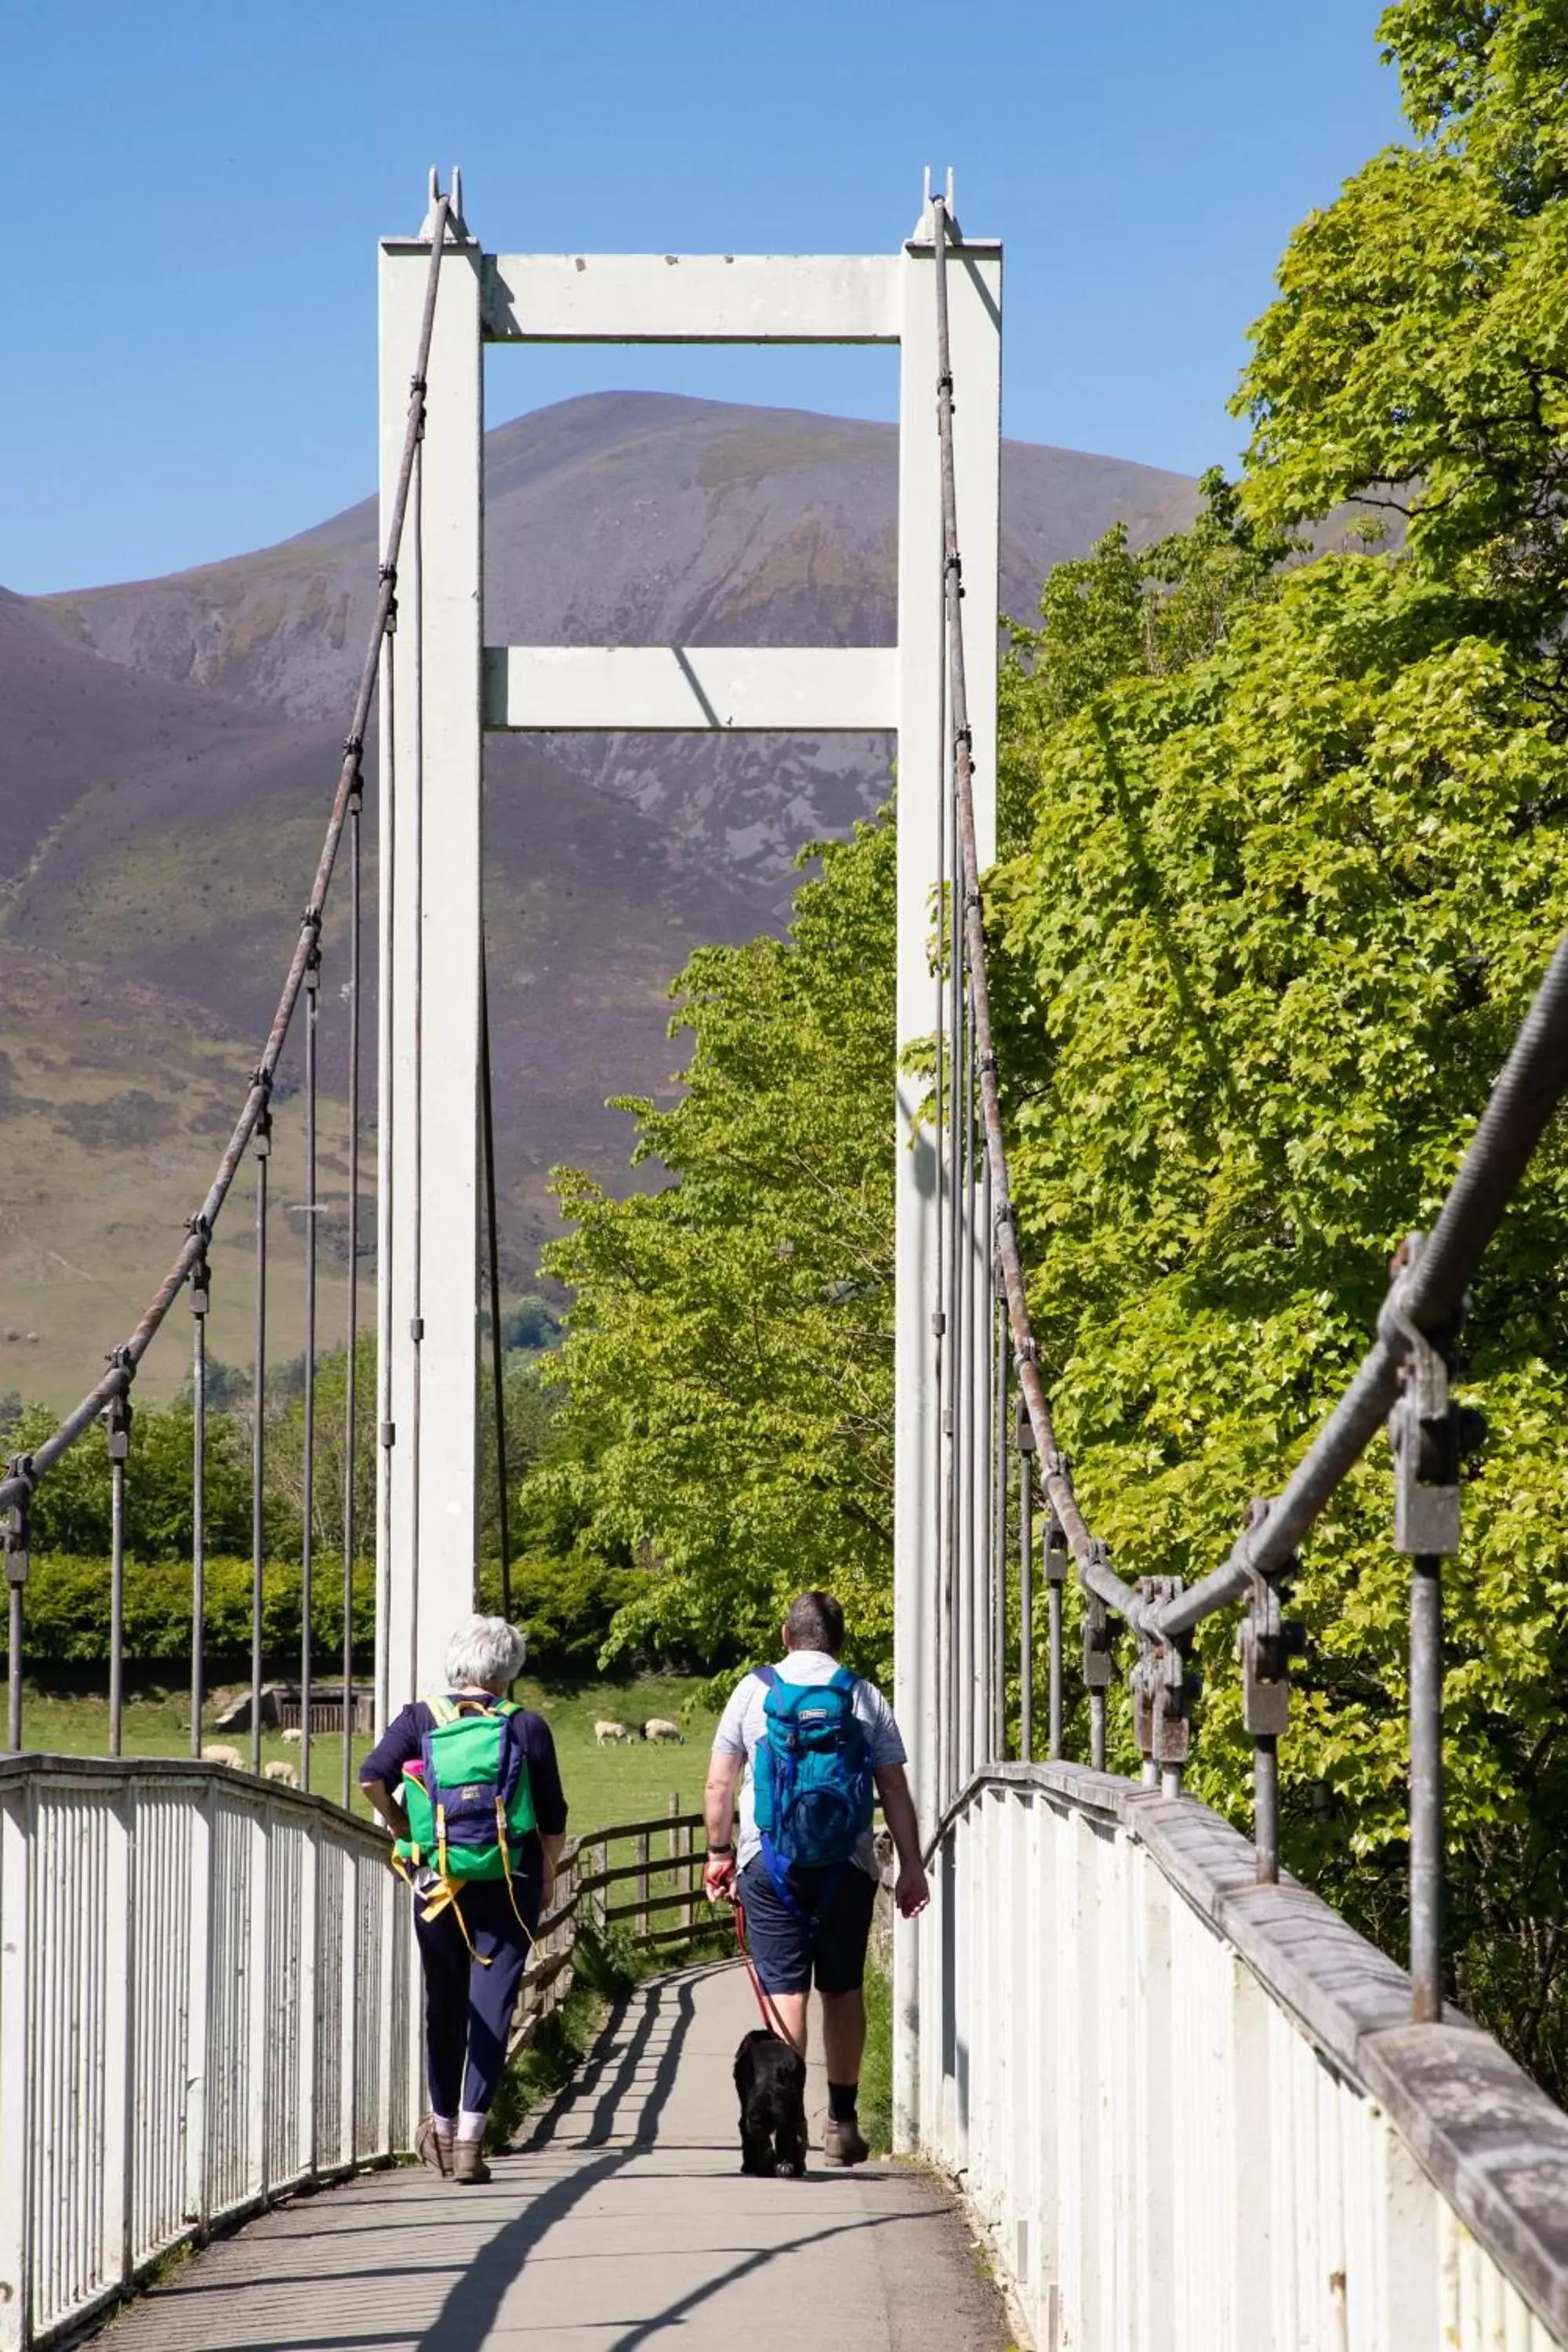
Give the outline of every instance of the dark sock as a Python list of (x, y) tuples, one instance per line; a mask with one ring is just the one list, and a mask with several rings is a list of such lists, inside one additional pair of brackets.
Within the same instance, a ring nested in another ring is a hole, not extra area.
[(828, 2114), (832, 2120), (840, 2123), (853, 2123), (857, 2118), (858, 2082), (846, 2084), (828, 2082)]

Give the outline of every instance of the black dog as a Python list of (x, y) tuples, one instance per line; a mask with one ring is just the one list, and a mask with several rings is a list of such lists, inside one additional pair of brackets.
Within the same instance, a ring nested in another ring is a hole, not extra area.
[(733, 2073), (740, 2101), (743, 2175), (799, 2177), (805, 2173), (808, 2142), (805, 2107), (805, 2060), (782, 2039), (761, 2027), (748, 2032), (738, 2046)]

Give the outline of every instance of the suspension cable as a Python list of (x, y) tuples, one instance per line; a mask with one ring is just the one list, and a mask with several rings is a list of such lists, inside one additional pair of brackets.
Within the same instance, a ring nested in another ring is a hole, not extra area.
[(202, 1741), (202, 1719), (205, 1692), (205, 1425), (207, 1382), (206, 1325), (210, 1304), (210, 1272), (205, 1254), (205, 1234), (200, 1234), (204, 1249), (191, 1270), (189, 1297), (192, 1317), (193, 1481), (191, 1640), (191, 1710), (190, 1751), (193, 1759), (199, 1759)]
[(413, 670), (414, 676), (412, 872), (412, 1025), (416, 1046), (412, 1091), (411, 1191), (411, 1309), (408, 1331), (411, 1351), (408, 1569), (408, 1627), (407, 1688), (419, 1689), (418, 1644), (422, 1556), (423, 1252), (424, 1108), (423, 1060), (425, 782), (424, 754), (423, 439), (416, 445), (413, 502), (414, 546)]
[(933, 197), (938, 390), (950, 717), (959, 856), (954, 883), (961, 890), (968, 1018), (978, 1047), (980, 1106), (992, 1181), (992, 1209), (1018, 1377), (1037, 1437), (1044, 1487), (1064, 1529), (1083, 1581), (1131, 1622), (1141, 1623), (1144, 1612), (1138, 1596), (1100, 1559), (1058, 1446), (1031, 1328), (1013, 1212), (1002, 1126), (985, 958), (973, 801), (972, 751), (961, 612), (962, 566), (958, 542), (952, 421), (953, 403), (946, 273), (949, 225), (944, 198)]
[(250, 1687), (250, 1738), (252, 1772), (260, 1775), (266, 1525), (265, 1494), (269, 1173), (272, 1120), (269, 1108), (263, 1110), (254, 1131), (252, 1152), (255, 1173), (255, 1245), (252, 1432), (252, 1553)]
[[(318, 942), (346, 820), (358, 797), (364, 737), (395, 593), (398, 560), (426, 407), (426, 386), (442, 260), (452, 215), (452, 197), (437, 196), (431, 215), (431, 251), (403, 443), (380, 573), (380, 587), (338, 778), (304, 915), (259, 1060), (199, 1212), (188, 1221), (186, 1239), (128, 1338), (108, 1359), (108, 1370), (30, 1454), (13, 1462), (0, 1480), (0, 1518), (5, 1522), (9, 1654), (8, 1746), (20, 1748), (22, 1586), (27, 1572), (30, 1505), (38, 1483), (95, 1423), (105, 1419), (112, 1437), (125, 1443), (129, 1426), (128, 1397), (141, 1363), (183, 1287), (205, 1272), (208, 1245), (246, 1153), (255, 1146), (258, 1163), (258, 1391), (254, 1400), (253, 1459), (258, 1478), (264, 1464), (265, 1148), (276, 1075)], [(260, 1601), (254, 1570), (264, 1536), (260, 1494), (253, 1497), (252, 1759), (259, 1769), (258, 1659)], [(110, 1611), (111, 1753), (123, 1675), (123, 1613)], [(193, 1609), (203, 1607), (204, 1496), (197, 1491), (193, 1547)], [(199, 1447), (205, 1430), (205, 1333), (193, 1365)], [(123, 1579), (123, 1459), (114, 1476), (118, 1582)], [(202, 1660), (198, 1631), (193, 1654), (193, 1745), (199, 1750)]]
[(319, 939), (306, 974), (307, 1004), (305, 1035), (305, 1141), (306, 1180), (304, 1387), (303, 1391), (300, 1714), (301, 1787), (310, 1789), (310, 1716), (313, 1657), (313, 1583), (316, 1412), (318, 1176), (318, 1040), (321, 959)]
[(510, 1624), (511, 1614), (511, 1562), (507, 1434), (505, 1418), (505, 1391), (500, 1321), (500, 1264), (490, 1024), (488, 983), (488, 957), (481, 931), (479, 971), (481, 1110), (487, 1208), (488, 1265), (491, 1332), (491, 1356), (500, 1574), (501, 1613)]
[(1018, 1379), (1040, 1455), (1041, 1482), (1086, 1591), (1152, 1643), (1169, 1644), (1246, 1594), (1254, 1577), (1273, 1578), (1289, 1571), (1300, 1539), (1390, 1413), (1415, 1335), (1439, 1335), (1454, 1322), (1466, 1289), (1546, 1127), (1568, 1089), (1568, 936), (1560, 942), (1475, 1130), (1452, 1189), (1424, 1247), (1397, 1276), (1380, 1317), (1377, 1338), (1279, 1497), (1250, 1520), (1225, 1564), (1184, 1592), (1149, 1602), (1115, 1574), (1083, 1518), (1067, 1463), (1058, 1446), (1029, 1317), (1006, 1164), (984, 950), (961, 614), (962, 571), (957, 532), (946, 265), (950, 228), (945, 201), (932, 198), (948, 669), (970, 1013), (978, 1049), (980, 1087), (995, 1230)]
[(358, 1278), (359, 1236), (362, 932), (363, 929), (363, 771), (357, 772), (349, 807), (350, 835), (348, 1106), (348, 1278), (343, 1453), (342, 1643), (342, 1805), (348, 1810), (352, 1797), (353, 1582), (357, 1541), (358, 1397)]
[[(124, 1394), (205, 1245), (195, 1230), (198, 1223), (210, 1236), (265, 1108), (301, 989), (316, 928), (314, 915), (326, 902), (359, 762), (393, 594), (414, 461), (425, 410), (425, 380), (432, 338), (440, 264), (451, 212), (451, 197), (438, 197), (433, 218), (431, 261), (401, 460), (389, 523), (380, 590), (344, 753), (311, 888), (310, 899), (256, 1073), (193, 1230), (124, 1345), (117, 1350), (108, 1370), (30, 1454), (34, 1486), (64, 1455), (115, 1397)], [(33, 1490), (23, 1475), (12, 1471), (0, 1479), (0, 1510), (24, 1505)]]
[(395, 1058), (392, 1049), (397, 998), (397, 961), (394, 952), (398, 853), (396, 772), (397, 613), (395, 604), (385, 644), (385, 669), (381, 714), (380, 810), (380, 986), (378, 1002), (380, 1090), (377, 1107), (377, 1349), (376, 1558), (374, 1663), (375, 1729), (378, 1737), (388, 1718), (391, 1684), (390, 1624), (393, 1451), (395, 1436), (393, 1411), (392, 1281), (383, 1274), (390, 1265), (396, 1176), (392, 1147), (397, 1096)]

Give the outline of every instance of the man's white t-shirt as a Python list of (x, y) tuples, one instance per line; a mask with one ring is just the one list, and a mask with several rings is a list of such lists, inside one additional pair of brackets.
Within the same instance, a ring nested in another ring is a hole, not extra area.
[[(764, 1732), (766, 1685), (753, 1669), (737, 1687), (728, 1702), (714, 1738), (713, 1754), (745, 1758), (745, 1770), (741, 1792), (737, 1869), (742, 1871), (761, 1850), (761, 1838), (754, 1821), (753, 1765), (754, 1751)], [(893, 1712), (874, 1685), (861, 1678), (857, 1683), (851, 1702), (854, 1714), (865, 1730), (873, 1769), (905, 1765), (908, 1757)], [(810, 1649), (787, 1652), (775, 1667), (781, 1681), (795, 1685), (819, 1685), (830, 1681), (842, 1662), (826, 1653)], [(865, 1832), (851, 1859), (872, 1878), (880, 1877), (873, 1831)]]

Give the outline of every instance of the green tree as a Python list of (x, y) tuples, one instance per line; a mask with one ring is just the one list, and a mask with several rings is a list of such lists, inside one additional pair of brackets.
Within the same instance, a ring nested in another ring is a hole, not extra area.
[(1568, 720), (1568, 647), (1563, 630), (1568, 558), (1562, 523), (1568, 457), (1568, 21), (1561, 0), (1396, 0), (1380, 20), (1386, 57), (1396, 61), (1416, 143), (1385, 149), (1297, 230), (1279, 269), (1279, 297), (1260, 321), (1237, 405), (1254, 423), (1246, 497), (1248, 510), (1272, 528), (1321, 516), (1351, 498), (1407, 527), (1410, 555), (1425, 572), (1496, 601), (1488, 623), (1524, 649), (1549, 648), (1531, 679), (1561, 724)]
[(1054, 566), (1041, 592), (1038, 626), (1009, 624), (1009, 649), (999, 679), (999, 839), (1004, 856), (1026, 845), (1032, 825), (1037, 763), (1042, 746), (1057, 729), (1114, 685), (1133, 677), (1171, 675), (1215, 649), (1235, 613), (1279, 586), (1279, 564), (1298, 544), (1281, 530), (1261, 527), (1243, 511), (1237, 491), (1216, 467), (1199, 479), (1201, 508), (1192, 527), (1138, 551), (1131, 547), (1126, 523), (1117, 521), (1084, 558)]
[[(503, 1357), (503, 1403), (509, 1487), (516, 1488), (544, 1454), (553, 1416), (553, 1401), (542, 1386), (538, 1356), (517, 1349)], [(481, 1559), (500, 1560), (500, 1517), (493, 1384), (487, 1353), (479, 1373), (479, 1541)], [(508, 1517), (514, 1556), (521, 1539), (516, 1504)]]
[[(192, 1549), (194, 1424), (188, 1402), (139, 1408), (134, 1399), (125, 1485), (125, 1535), (127, 1553), (141, 1559), (189, 1556)], [(105, 1441), (89, 1431), (57, 1463), (37, 1490), (30, 1514), (35, 1550), (107, 1555), (111, 1540), (111, 1475)], [(250, 1474), (247, 1439), (240, 1424), (222, 1413), (208, 1413), (206, 1427), (205, 1529), (212, 1551), (247, 1549), (250, 1540)], [(25, 1408), (8, 1441), (11, 1452), (26, 1453), (37, 1447), (55, 1427), (58, 1416), (47, 1406)]]
[(641, 1592), (617, 1617), (615, 1643), (683, 1647), (711, 1664), (769, 1645), (787, 1596), (805, 1583), (830, 1583), (844, 1596), (862, 1665), (886, 1674), (890, 1652), (893, 827), (888, 817), (818, 851), (822, 872), (798, 888), (789, 938), (699, 950), (676, 982), (672, 1034), (692, 1040), (680, 1099), (667, 1110), (641, 1098), (623, 1104), (637, 1121), (636, 1163), (668, 1172), (663, 1189), (618, 1200), (587, 1176), (563, 1171), (556, 1190), (573, 1233), (549, 1253), (549, 1267), (574, 1294), (564, 1345), (545, 1371), (566, 1391), (558, 1449), (524, 1488), (527, 1520), (605, 1559), (642, 1568)]
[[(501, 1326), (503, 1348), (510, 1350), (540, 1351), (554, 1345), (560, 1331), (560, 1318), (543, 1298), (531, 1294), (503, 1314)], [(487, 1333), (489, 1320), (487, 1314), (482, 1319)]]
[[(348, 1444), (347, 1402), (348, 1350), (342, 1347), (318, 1357), (314, 1387), (311, 1500), (314, 1548), (342, 1555)], [(299, 1557), (305, 1495), (304, 1409), (301, 1364), (299, 1383), (291, 1381), (269, 1409), (266, 1434), (266, 1466), (268, 1549), (275, 1556)], [(378, 1465), (376, 1343), (372, 1332), (360, 1334), (356, 1347), (354, 1434), (354, 1502), (357, 1556), (374, 1554)], [(247, 1398), (242, 1412), (248, 1423), (251, 1402)]]
[[(1400, 1235), (1430, 1221), (1568, 911), (1568, 751), (1547, 740), (1529, 662), (1495, 640), (1489, 603), (1433, 583), (1408, 562), (1329, 555), (1235, 614), (1215, 652), (1172, 676), (1123, 680), (1036, 742), (1031, 844), (993, 879), (1010, 967), (1001, 1062), (1009, 1075), (1020, 1213), (1041, 1349), (1089, 1516), (1125, 1574), (1203, 1573), (1225, 1557), (1250, 1495), (1274, 1491), (1367, 1344)], [(1559, 1139), (1536, 1167), (1476, 1287), (1467, 1344), (1492, 1432), (1467, 1499), (1465, 1549), (1450, 1583), (1449, 1826), (1459, 1990), (1555, 2088), (1568, 2088), (1568, 1972), (1551, 1930), (1568, 1895), (1553, 1822), (1568, 1794), (1567, 1468), (1554, 1444), (1568, 1331), (1556, 1270), (1568, 1248), (1568, 1158)], [(1299, 1603), (1313, 1638), (1291, 1737), (1281, 1746), (1289, 1856), (1387, 1944), (1401, 1943), (1405, 1823), (1405, 1566), (1394, 1555), (1385, 1455), (1347, 1486), (1307, 1546)], [(1211, 1622), (1199, 1643), (1209, 1683), (1194, 1784), (1210, 1801), (1244, 1818), (1248, 1778), (1229, 1620)]]

